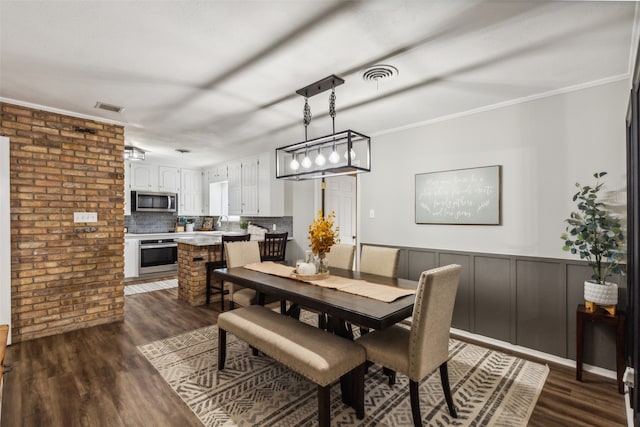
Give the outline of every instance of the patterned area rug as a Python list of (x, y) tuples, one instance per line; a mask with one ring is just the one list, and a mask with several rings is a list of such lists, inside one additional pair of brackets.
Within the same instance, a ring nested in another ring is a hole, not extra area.
[[(217, 372), (217, 326), (213, 325), (171, 338), (137, 347), (201, 421), (206, 426), (317, 426), (317, 390), (316, 385), (265, 356), (253, 357), (247, 344), (229, 334), (227, 338), (227, 359), (224, 371)], [(458, 411), (458, 419), (451, 418), (445, 404), (437, 369), (420, 384), (421, 411), (425, 426), (526, 426), (549, 371), (547, 366), (527, 361), (508, 355), (451, 339), (449, 373), (452, 392)], [(354, 410), (342, 404), (339, 383), (331, 387), (331, 411), (332, 425), (347, 426), (411, 426), (412, 422), (408, 377), (398, 374), (395, 386), (389, 386), (381, 368), (376, 365), (370, 367), (365, 382), (365, 420), (357, 420)]]
[(139, 284), (133, 285), (126, 285), (124, 288), (124, 294), (125, 296), (149, 292), (174, 288), (178, 287), (178, 279), (171, 279), (169, 280), (165, 280), (153, 282)]

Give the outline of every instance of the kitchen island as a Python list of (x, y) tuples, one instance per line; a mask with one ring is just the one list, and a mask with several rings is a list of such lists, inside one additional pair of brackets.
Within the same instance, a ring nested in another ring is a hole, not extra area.
[[(222, 235), (241, 235), (246, 233), (238, 232), (211, 232), (206, 235), (197, 235), (181, 238), (175, 240), (178, 244), (178, 298), (185, 301), (194, 307), (206, 304), (206, 262), (221, 261)], [(224, 295), (220, 294), (215, 294), (211, 296), (210, 302), (218, 301)], [(255, 236), (252, 234), (251, 240), (257, 241), (261, 244), (263, 240), (263, 236)], [(289, 242), (293, 239), (288, 238)]]
[[(185, 301), (193, 306), (205, 305), (206, 299), (206, 265), (208, 261), (221, 261), (221, 235), (196, 236), (185, 238), (177, 239), (178, 247), (178, 298)], [(212, 298), (215, 300), (218, 296), (223, 297), (219, 294)]]

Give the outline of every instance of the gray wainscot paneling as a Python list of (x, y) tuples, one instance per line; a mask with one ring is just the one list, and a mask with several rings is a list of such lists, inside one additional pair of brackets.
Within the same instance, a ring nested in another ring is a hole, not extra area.
[[(441, 250), (430, 248), (399, 247), (400, 251), (398, 277), (417, 280), (422, 271), (439, 266), (455, 263), (463, 267), (452, 323), (455, 328), (562, 357), (575, 360), (576, 350), (576, 307), (583, 302), (583, 281), (591, 277), (591, 271), (586, 262), (560, 259)], [(585, 327), (585, 344), (584, 363), (615, 371), (615, 330), (604, 325), (588, 323)], [(623, 277), (612, 277), (611, 281), (618, 283), (620, 291), (618, 309), (623, 311), (626, 306), (626, 283)]]
[(474, 300), (475, 304), (474, 329), (477, 334), (493, 337), (503, 341), (510, 342), (514, 339), (511, 334), (511, 310), (510, 259), (502, 257), (476, 256), (474, 260)]
[(518, 259), (516, 263), (516, 281), (517, 285), (516, 308), (517, 317), (516, 321), (517, 335), (516, 344), (526, 347), (563, 357), (567, 355), (566, 334), (567, 329), (566, 318), (566, 298), (562, 265), (558, 262)]

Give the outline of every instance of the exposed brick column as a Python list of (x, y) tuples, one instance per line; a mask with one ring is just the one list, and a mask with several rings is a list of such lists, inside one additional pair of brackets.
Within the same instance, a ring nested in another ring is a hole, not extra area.
[[(4, 103), (0, 103), (0, 134), (10, 137), (11, 265), (12, 337), (15, 342), (51, 335), (104, 323), (122, 320), (124, 315), (123, 257), (124, 237), (124, 158), (124, 127)], [(73, 212), (98, 212), (98, 222), (85, 224), (73, 222)]]

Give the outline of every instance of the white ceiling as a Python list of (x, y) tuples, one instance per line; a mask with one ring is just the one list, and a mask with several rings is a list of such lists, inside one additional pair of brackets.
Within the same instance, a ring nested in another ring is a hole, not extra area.
[[(304, 140), (302, 113), (304, 100), (294, 91), (334, 73), (347, 82), (336, 89), (337, 105), (336, 130), (353, 129), (368, 135), (554, 91), (628, 77), (636, 44), (635, 21), (636, 2), (522, 1), (375, 1), (264, 0), (188, 1), (0, 1), (0, 97), (6, 101), (16, 101), (126, 123), (126, 142), (150, 151), (150, 158), (178, 157), (198, 168)], [(332, 133), (328, 107), (328, 91), (310, 98), (313, 119), (308, 131), (310, 138)], [(398, 78), (376, 83), (362, 80), (363, 69), (378, 63), (394, 65), (399, 71)], [(94, 109), (97, 100), (126, 107), (120, 114)], [(191, 153), (180, 155), (175, 149), (190, 149)]]

